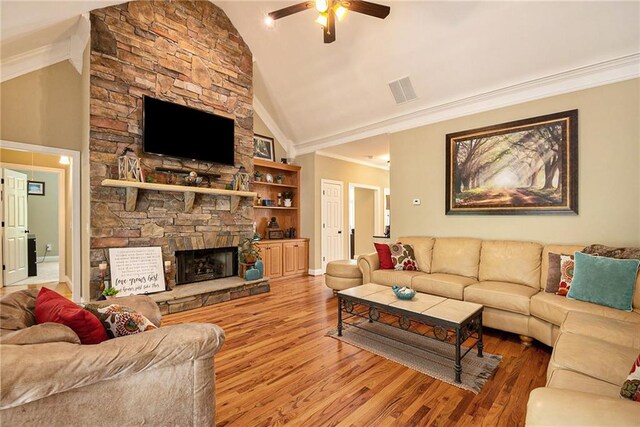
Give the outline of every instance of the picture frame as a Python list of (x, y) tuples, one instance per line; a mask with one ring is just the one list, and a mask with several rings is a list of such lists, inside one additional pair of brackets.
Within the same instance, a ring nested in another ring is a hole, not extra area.
[(274, 144), (274, 138), (269, 137), (257, 134), (254, 134), (253, 138), (254, 146), (254, 158), (264, 159), (266, 160), (275, 161)]
[(162, 255), (162, 248), (159, 246), (152, 246), (148, 247), (135, 247), (109, 248), (109, 259), (111, 286), (119, 291), (118, 296), (125, 296), (161, 292), (166, 290), (166, 286), (164, 272), (164, 265)]
[(28, 181), (27, 184), (27, 194), (30, 195), (45, 196), (45, 182), (41, 181)]
[(446, 163), (445, 214), (502, 215), (578, 214), (578, 110), (571, 110), (511, 122), (453, 133), (446, 135)]

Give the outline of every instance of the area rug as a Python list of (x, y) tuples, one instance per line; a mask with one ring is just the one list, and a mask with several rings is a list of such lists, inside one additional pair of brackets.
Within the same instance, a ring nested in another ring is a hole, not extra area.
[[(326, 335), (365, 350), (452, 385), (478, 394), (485, 383), (491, 376), (502, 360), (502, 356), (490, 354), (484, 351), (482, 358), (477, 357), (477, 352), (474, 347), (461, 361), (462, 368), (461, 383), (455, 383), (454, 362), (455, 350), (454, 346), (421, 336), (390, 326), (376, 322), (372, 323), (365, 321), (355, 326), (345, 326), (342, 337), (338, 337), (336, 329), (329, 331)], [(462, 352), (466, 351), (463, 346)]]

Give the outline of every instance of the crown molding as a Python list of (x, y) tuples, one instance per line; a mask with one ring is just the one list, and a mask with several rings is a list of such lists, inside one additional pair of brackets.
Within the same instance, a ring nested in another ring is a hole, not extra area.
[(295, 158), (296, 154), (296, 150), (293, 143), (283, 132), (258, 98), (254, 94), (253, 101), (253, 106), (254, 110), (260, 117), (267, 127), (273, 134), (275, 138), (279, 141), (285, 150), (288, 158)]
[(320, 150), (316, 151), (315, 150), (315, 154), (325, 157), (333, 158), (339, 160), (348, 162), (358, 164), (365, 166), (384, 170), (389, 171), (389, 166), (381, 166), (373, 163), (358, 159), (354, 159), (346, 156), (330, 153)]
[(60, 41), (37, 48), (26, 52), (2, 59), (1, 64), (0, 82), (4, 82), (28, 73), (56, 64), (65, 60), (69, 60), (79, 74), (82, 74), (83, 60), (83, 54), (90, 37), (90, 23), (88, 14), (82, 14), (79, 19), (72, 34), (67, 38)]
[(601, 62), (494, 90), (466, 97), (450, 102), (422, 109), (333, 135), (296, 144), (297, 153), (301, 155), (345, 143), (386, 133), (391, 133), (465, 116), (553, 96), (636, 78), (640, 77), (640, 52)]

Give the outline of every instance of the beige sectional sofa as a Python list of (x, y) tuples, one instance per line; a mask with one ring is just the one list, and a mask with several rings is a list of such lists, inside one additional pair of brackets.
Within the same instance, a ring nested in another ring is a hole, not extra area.
[(582, 250), (585, 246), (569, 245), (543, 245), (533, 242), (518, 241), (484, 240), (472, 238), (441, 238), (412, 236), (398, 238), (400, 242), (412, 245), (420, 271), (381, 270), (377, 253), (362, 255), (358, 258), (358, 265), (363, 275), (363, 283), (373, 282), (384, 285), (412, 286), (415, 291), (484, 304), (483, 324), (487, 326), (521, 335), (523, 341), (526, 345), (534, 338), (551, 347), (558, 336), (561, 325), (569, 311), (586, 312), (609, 318), (635, 323), (640, 327), (640, 284), (636, 283), (632, 313), (587, 302), (583, 302), (544, 292), (548, 270), (548, 252), (569, 253)]
[(358, 263), (363, 275), (363, 283), (372, 282), (385, 285), (411, 286), (420, 292), (484, 304), (483, 322), (486, 326), (519, 334), (524, 344), (530, 344), (532, 338), (554, 347), (548, 369), (546, 386), (532, 391), (528, 402), (526, 424), (530, 426), (640, 426), (640, 404), (619, 397), (620, 391), (634, 360), (640, 352), (640, 276), (637, 280), (633, 300), (633, 311), (628, 312), (543, 292), (547, 281), (549, 252), (570, 254), (585, 247), (574, 245), (542, 245), (533, 242), (485, 240), (466, 238), (401, 237), (397, 241), (412, 245), (420, 272), (381, 270), (377, 253), (359, 256)]

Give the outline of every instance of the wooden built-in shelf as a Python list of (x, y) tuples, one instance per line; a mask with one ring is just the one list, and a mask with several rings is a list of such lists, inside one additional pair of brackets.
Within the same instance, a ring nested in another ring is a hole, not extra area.
[(254, 184), (259, 185), (271, 186), (278, 187), (291, 188), (296, 189), (299, 187), (296, 185), (286, 184), (272, 183), (261, 181), (254, 181)]
[(172, 192), (179, 192), (184, 193), (184, 201), (185, 203), (184, 212), (190, 212), (193, 206), (196, 193), (229, 196), (231, 197), (231, 211), (236, 211), (240, 197), (246, 197), (255, 198), (258, 194), (255, 192), (241, 191), (201, 187), (196, 187), (166, 184), (140, 182), (110, 179), (106, 179), (102, 181), (101, 185), (107, 187), (126, 188), (126, 194), (125, 211), (135, 211), (136, 202), (139, 189)]
[(291, 210), (296, 210), (299, 208), (297, 207), (287, 207), (281, 206), (283, 207), (275, 206), (257, 206), (257, 205), (253, 207), (257, 209), (272, 209)]

